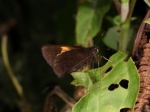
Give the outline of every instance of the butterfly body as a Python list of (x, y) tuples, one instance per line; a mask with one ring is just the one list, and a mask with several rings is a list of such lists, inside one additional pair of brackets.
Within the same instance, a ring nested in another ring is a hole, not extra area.
[(96, 57), (98, 52), (98, 48), (96, 47), (92, 47), (86, 48), (79, 46), (71, 46), (55, 45), (46, 45), (42, 47), (42, 53), (44, 57), (47, 62), (53, 69), (56, 75), (60, 77), (61, 76), (67, 73), (69, 73), (79, 70), (77, 69), (81, 69), (84, 65), (91, 65), (93, 61)]

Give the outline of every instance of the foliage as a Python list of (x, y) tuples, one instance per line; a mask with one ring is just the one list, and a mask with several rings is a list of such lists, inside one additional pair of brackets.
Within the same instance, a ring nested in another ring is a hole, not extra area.
[(93, 0), (92, 2), (86, 1), (82, 4), (79, 6), (77, 16), (76, 33), (76, 42), (80, 45), (87, 47), (88, 47), (88, 42), (100, 31), (102, 23), (102, 20), (104, 16), (108, 11), (110, 7), (112, 0), (106, 0), (108, 1), (102, 0)]
[[(83, 86), (87, 88), (88, 90), (87, 94), (77, 102), (73, 109), (73, 112), (84, 112), (82, 111), (91, 112), (118, 112), (124, 108), (128, 108), (132, 110), (133, 111), (134, 110), (134, 106), (139, 89), (139, 84), (140, 84), (139, 80), (139, 76), (133, 61), (130, 59), (126, 62), (124, 61), (126, 57), (126, 55), (120, 52), (119, 52), (110, 57), (110, 58), (106, 64), (100, 68), (94, 69), (83, 73), (77, 72), (72, 73), (72, 74), (75, 79), (72, 83), (73, 84), (77, 86)], [(112, 69), (108, 71), (107, 71), (110, 67)]]
[[(45, 99), (49, 91), (43, 93), (43, 89), (51, 88), (55, 83), (61, 86), (69, 95), (73, 95), (73, 88), (70, 84), (72, 77), (67, 75), (60, 79), (56, 77), (53, 71), (46, 63), (41, 54), (41, 46), (45, 44), (51, 44), (74, 45), (79, 44), (87, 47), (90, 40), (94, 38), (96, 45), (100, 46), (100, 51), (101, 55), (106, 57), (111, 56), (113, 52), (112, 50), (108, 51), (105, 48), (109, 47), (110, 49), (117, 50), (119, 45), (126, 46), (124, 52), (132, 52), (133, 41), (138, 27), (142, 19), (145, 15), (146, 11), (146, 6), (143, 1), (136, 1), (136, 6), (134, 10), (130, 15), (136, 16), (136, 20), (132, 21), (132, 17), (129, 17), (127, 22), (122, 22), (120, 14), (117, 11), (118, 8), (114, 5), (113, 0), (105, 1), (107, 0), (84, 0), (86, 2), (80, 3), (84, 1), (82, 0), (57, 0), (20, 0), (22, 1), (14, 0), (0, 0), (0, 34), (1, 38), (5, 33), (8, 37), (7, 50), (10, 63), (16, 78), (21, 86), (23, 90), (24, 97), (26, 101), (30, 104), (32, 112), (42, 112)], [(1, 54), (0, 61), (0, 106), (1, 104), (0, 112), (20, 112), (20, 98), (12, 82), (4, 65), (3, 58)], [(93, 84), (93, 82), (89, 80), (89, 84), (85, 87), (90, 88)], [(113, 21), (116, 16), (120, 18), (117, 23)], [(122, 32), (117, 32), (116, 27), (119, 28), (119, 31), (126, 31), (125, 34)], [(128, 37), (126, 41), (123, 40), (122, 37)], [(131, 5), (134, 9), (134, 4)], [(113, 41), (113, 36), (117, 36), (115, 37)], [(128, 33), (130, 29), (131, 33)], [(85, 77), (89, 79), (91, 77)]]

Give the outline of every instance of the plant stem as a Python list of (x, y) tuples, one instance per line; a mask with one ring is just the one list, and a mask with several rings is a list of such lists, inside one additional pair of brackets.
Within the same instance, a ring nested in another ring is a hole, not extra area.
[(2, 55), (4, 64), (8, 72), (8, 74), (10, 78), (11, 79), (14, 86), (17, 92), (21, 99), (24, 99), (23, 90), (16, 77), (15, 78), (15, 74), (14, 74), (9, 62), (7, 51), (7, 40), (8, 40), (6, 35), (5, 34), (2, 38)]
[(15, 74), (14, 74), (9, 62), (7, 51), (7, 40), (8, 40), (6, 35), (5, 34), (2, 38), (2, 55), (4, 64), (7, 70), (9, 76), (18, 94), (21, 99), (21, 101), (19, 105), (21, 108), (21, 112), (31, 112), (30, 106), (26, 101), (24, 96), (22, 87), (16, 77)]
[(2, 38), (2, 44), (1, 48), (2, 50), (2, 54), (4, 65), (6, 68), (9, 76), (18, 94), (21, 99), (21, 101), (19, 105), (21, 106), (21, 111), (24, 112), (30, 112), (30, 106), (26, 101), (24, 96), (23, 89), (16, 77), (13, 71), (9, 62), (7, 50), (7, 41), (8, 39), (6, 35), (5, 34)]
[(126, 19), (125, 22), (122, 23), (121, 28), (121, 36), (119, 44), (119, 50), (123, 52), (127, 53), (127, 49), (128, 43), (130, 39), (129, 38), (129, 33), (130, 23), (133, 11), (136, 1), (137, 0), (131, 0), (130, 6), (130, 10)]

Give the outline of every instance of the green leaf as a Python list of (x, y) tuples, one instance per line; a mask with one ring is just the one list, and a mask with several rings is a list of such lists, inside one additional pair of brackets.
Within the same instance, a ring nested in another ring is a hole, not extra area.
[(113, 20), (113, 21), (116, 26), (120, 26), (121, 24), (121, 19), (120, 15), (118, 15), (114, 17)]
[(91, 2), (86, 1), (85, 3), (80, 5), (78, 9), (77, 17), (76, 34), (76, 40), (77, 44), (79, 44), (86, 47), (88, 46), (89, 39), (90, 41), (100, 30), (102, 22), (102, 20), (107, 11), (109, 10), (111, 2), (113, 1), (111, 0), (94, 0)]
[(121, 30), (119, 26), (115, 26), (115, 27), (110, 28), (107, 32), (103, 40), (103, 41), (105, 44), (106, 45), (110, 48), (114, 49), (115, 50), (119, 49), (118, 48), (119, 38), (120, 40), (121, 34)]
[[(116, 50), (116, 52), (119, 48), (118, 49), (119, 45), (119, 41), (121, 37), (122, 39), (121, 34), (121, 28), (119, 26), (115, 26), (110, 28), (109, 29), (103, 39), (103, 41), (105, 44), (107, 46), (112, 49)], [(135, 34), (134, 30), (130, 28), (128, 34), (128, 35), (130, 38), (128, 40), (128, 45), (127, 43), (128, 47), (128, 50), (131, 51), (130, 49), (133, 48), (133, 44), (132, 43), (134, 42), (134, 38), (133, 38)]]
[(85, 72), (76, 72), (72, 73), (72, 75), (75, 80), (73, 80), (71, 84), (78, 86), (82, 86), (88, 89), (89, 90), (92, 85), (99, 81), (100, 81), (100, 79), (99, 74), (101, 70), (99, 69), (100, 70), (95, 69)]
[[(83, 82), (87, 82), (89, 81), (78, 82), (82, 85), (84, 85), (84, 87), (88, 87), (88, 91), (86, 95), (79, 100), (74, 107), (72, 111), (73, 112), (120, 112), (121, 109), (125, 108), (129, 108), (133, 111), (136, 99), (139, 89), (139, 83), (140, 85), (139, 76), (137, 70), (131, 58), (126, 62), (124, 60), (126, 59), (126, 55), (120, 52), (118, 52), (112, 56), (109, 60), (103, 67), (92, 70), (85, 72), (86, 76), (90, 78), (92, 76), (90, 80), (90, 87), (85, 84), (88, 84)], [(110, 67), (111, 69), (112, 70), (108, 71), (107, 71)], [(73, 76), (77, 75), (73, 72)], [(78, 78), (74, 79), (79, 81)], [(88, 81), (88, 78), (84, 79)], [(79, 75), (85, 75), (83, 74), (85, 73), (81, 74)]]
[(71, 85), (72, 84), (78, 86), (82, 86), (88, 89), (93, 85), (92, 80), (91, 80), (89, 75), (88, 74), (88, 73), (75, 72), (75, 75), (72, 74), (73, 76), (76, 80), (72, 81)]

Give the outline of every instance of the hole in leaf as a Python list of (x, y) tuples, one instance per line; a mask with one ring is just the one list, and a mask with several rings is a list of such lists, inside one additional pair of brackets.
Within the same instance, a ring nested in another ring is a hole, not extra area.
[(120, 112), (130, 112), (132, 110), (129, 108), (124, 108), (120, 109)]
[(117, 84), (111, 84), (108, 88), (108, 90), (112, 91), (120, 86)]
[(128, 89), (128, 85), (129, 81), (125, 79), (122, 79), (119, 84), (120, 84), (120, 86), (126, 89)]
[(106, 73), (112, 70), (112, 66), (111, 66), (104, 72)]

